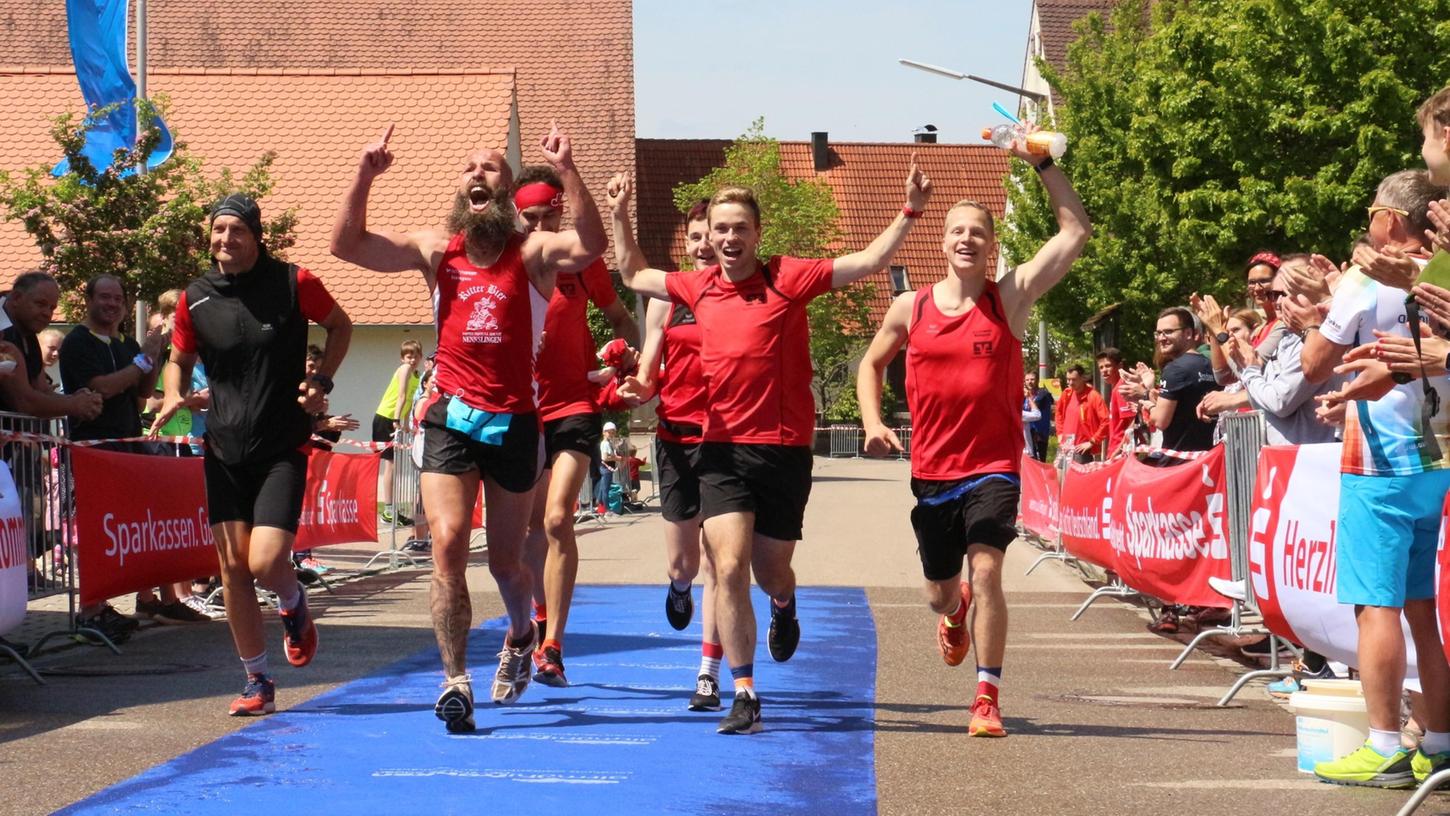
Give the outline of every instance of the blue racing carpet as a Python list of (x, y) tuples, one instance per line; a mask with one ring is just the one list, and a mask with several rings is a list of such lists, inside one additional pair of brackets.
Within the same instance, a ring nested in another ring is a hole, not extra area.
[[(786, 813), (870, 814), (876, 812), (873, 731), (876, 637), (865, 594), (857, 588), (802, 588), (797, 599), (803, 634), (800, 649), (790, 663), (775, 664), (764, 646), (769, 603), (757, 589), (753, 599), (760, 624), (756, 676), (763, 702), (764, 732), (747, 737), (715, 734), (721, 713), (686, 710), (699, 664), (699, 623), (677, 633), (665, 623), (662, 586), (579, 586), (565, 648), (570, 688), (555, 689), (534, 683), (516, 705), (501, 707), (487, 702), (504, 620), (492, 620), (472, 632), (468, 651), (478, 703), (475, 734), (449, 736), (432, 712), (442, 675), (434, 647), (252, 725), (96, 794), (61, 813), (234, 814), (337, 813), (521, 814)], [(726, 672), (723, 705), (728, 710), (730, 679)]]

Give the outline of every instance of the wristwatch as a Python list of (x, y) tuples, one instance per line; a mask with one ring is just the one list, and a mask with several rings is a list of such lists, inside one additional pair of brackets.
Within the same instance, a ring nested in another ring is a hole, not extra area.
[(329, 394), (333, 391), (334, 385), (333, 380), (325, 374), (319, 373), (314, 373), (309, 379), (320, 387), (324, 394)]
[(1218, 332), (1215, 336), (1215, 340), (1221, 345), (1227, 344), (1230, 339), (1230, 335), (1226, 332)]

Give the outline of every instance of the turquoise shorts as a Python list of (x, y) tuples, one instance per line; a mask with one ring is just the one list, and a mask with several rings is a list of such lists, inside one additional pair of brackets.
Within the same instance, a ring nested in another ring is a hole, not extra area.
[(1344, 604), (1402, 608), (1407, 600), (1434, 599), (1437, 546), (1444, 500), (1450, 485), (1450, 470), (1436, 470), (1408, 476), (1367, 476), (1342, 473), (1337, 534), (1337, 600)]

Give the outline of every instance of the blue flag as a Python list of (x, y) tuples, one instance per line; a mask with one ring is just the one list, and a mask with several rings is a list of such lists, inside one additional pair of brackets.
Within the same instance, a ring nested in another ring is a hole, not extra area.
[[(66, 0), (69, 41), (78, 82), (88, 108), (92, 113), (104, 106), (121, 103), (105, 117), (94, 119), (82, 151), (100, 173), (111, 167), (115, 150), (134, 146), (137, 134), (135, 100), (136, 86), (130, 73), (126, 52), (129, 15), (129, 0)], [(147, 168), (155, 168), (172, 155), (172, 138), (164, 123), (157, 119), (162, 139), (147, 160)], [(63, 159), (53, 170), (56, 176), (69, 172), (69, 162)]]

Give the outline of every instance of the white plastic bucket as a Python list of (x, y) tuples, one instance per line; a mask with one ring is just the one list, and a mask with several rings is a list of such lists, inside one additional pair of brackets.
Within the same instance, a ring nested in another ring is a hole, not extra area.
[(1309, 686), (1306, 690), (1293, 693), (1289, 699), (1296, 716), (1297, 740), (1297, 767), (1300, 772), (1312, 773), (1316, 763), (1335, 759), (1351, 753), (1363, 744), (1368, 737), (1369, 725), (1365, 701), (1358, 691), (1358, 682), (1352, 682), (1356, 693), (1348, 693), (1347, 681), (1341, 681), (1331, 688)]

